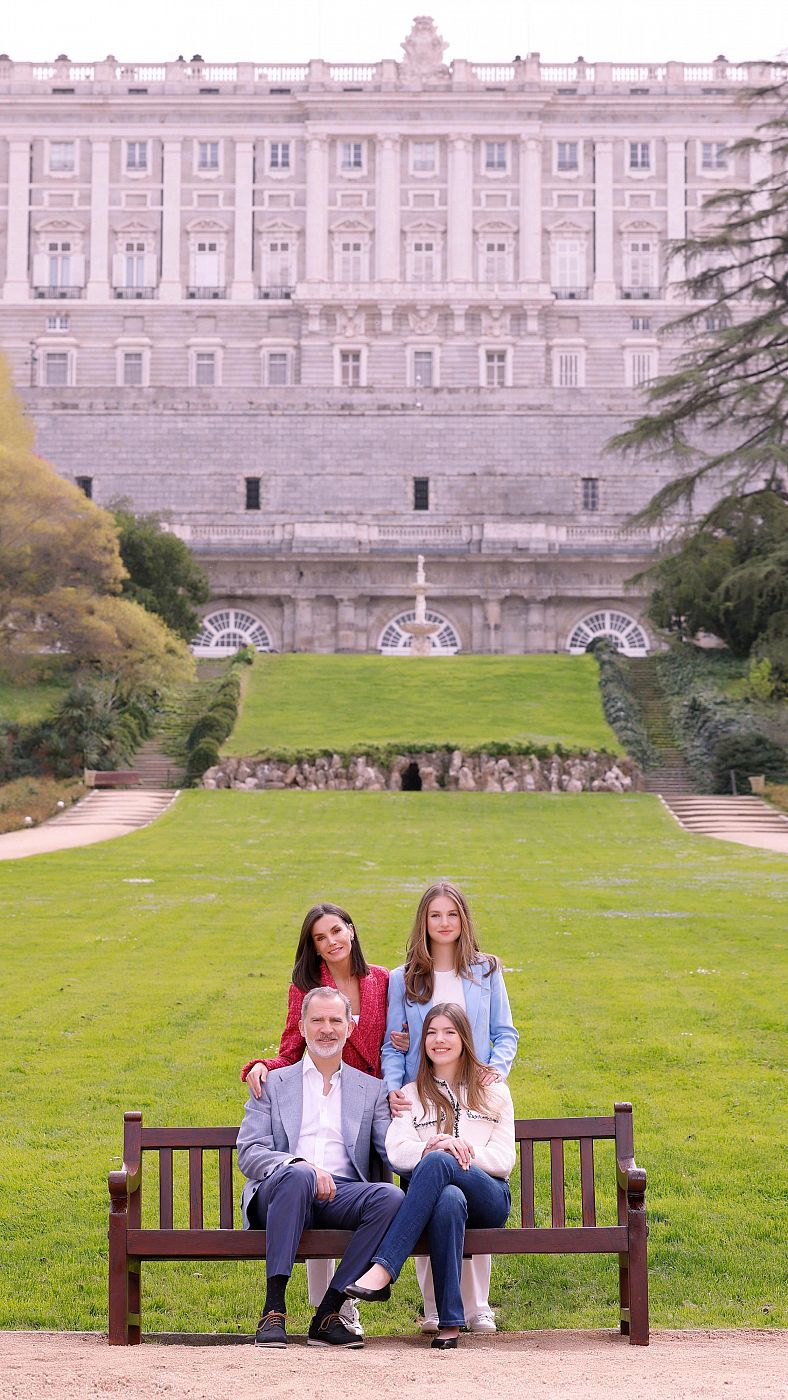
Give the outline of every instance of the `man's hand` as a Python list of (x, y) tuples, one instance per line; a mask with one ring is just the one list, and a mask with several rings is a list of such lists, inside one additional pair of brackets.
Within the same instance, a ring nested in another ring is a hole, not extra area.
[(333, 1178), (331, 1174), (320, 1168), (314, 1165), (314, 1170), (316, 1174), (316, 1181), (315, 1196), (318, 1201), (329, 1201), (333, 1200), (336, 1194), (336, 1186)]
[(256, 1062), (249, 1071), (247, 1075), (246, 1082), (256, 1099), (260, 1100), (261, 1094), (262, 1086), (266, 1081), (268, 1075), (268, 1071), (265, 1065), (261, 1062)]
[(406, 1093), (401, 1089), (391, 1091), (388, 1096), (389, 1105), (392, 1116), (400, 1116), (409, 1113), (412, 1109), (412, 1104), (410, 1099)]
[(433, 1151), (444, 1151), (455, 1157), (461, 1167), (465, 1170), (469, 1169), (475, 1156), (475, 1151), (472, 1144), (463, 1139), (453, 1137), (447, 1134), (439, 1134), (429, 1139), (423, 1148), (422, 1157)]

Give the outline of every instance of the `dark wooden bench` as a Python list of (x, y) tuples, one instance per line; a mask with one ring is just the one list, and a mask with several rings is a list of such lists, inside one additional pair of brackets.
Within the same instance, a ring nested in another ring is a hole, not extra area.
[[(618, 1103), (612, 1116), (516, 1120), (515, 1129), (520, 1155), (521, 1226), (466, 1231), (464, 1254), (555, 1254), (610, 1253), (618, 1256), (621, 1331), (636, 1345), (649, 1344), (645, 1199), (646, 1173), (634, 1161), (631, 1103)], [(125, 1113), (123, 1168), (109, 1174), (109, 1343), (115, 1346), (141, 1342), (141, 1264), (153, 1260), (230, 1260), (266, 1258), (266, 1232), (237, 1228), (234, 1196), (233, 1159), (238, 1131), (236, 1127), (144, 1128), (140, 1112)], [(615, 1143), (617, 1220), (614, 1224), (597, 1224), (594, 1160), (594, 1143), (609, 1139)], [(351, 1236), (339, 1230), (306, 1230), (301, 1237), (298, 1259), (340, 1257)], [(536, 1226), (534, 1143), (549, 1143), (551, 1225)], [(145, 1152), (158, 1153), (158, 1228), (142, 1228), (142, 1163)], [(565, 1176), (565, 1142), (579, 1143), (580, 1223), (567, 1224)], [(188, 1228), (174, 1228), (173, 1156), (178, 1150), (188, 1153)], [(203, 1153), (218, 1152), (218, 1228), (204, 1228)]]
[(90, 788), (109, 788), (138, 786), (142, 777), (137, 770), (113, 770), (109, 771), (84, 769), (84, 784)]

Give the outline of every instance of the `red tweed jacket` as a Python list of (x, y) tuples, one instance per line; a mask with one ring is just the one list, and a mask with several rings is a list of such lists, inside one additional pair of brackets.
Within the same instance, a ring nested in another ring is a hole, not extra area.
[[(363, 1072), (381, 1079), (381, 1049), (386, 1027), (387, 999), (389, 972), (384, 967), (371, 965), (368, 975), (360, 980), (360, 1016), (343, 1050), (342, 1061)], [(281, 1037), (278, 1055), (272, 1058), (251, 1060), (241, 1071), (241, 1080), (245, 1081), (249, 1071), (255, 1063), (262, 1062), (269, 1070), (284, 1067), (298, 1062), (303, 1057), (305, 1042), (298, 1028), (305, 993), (291, 984), (289, 989), (287, 1018)], [(321, 984), (334, 987), (335, 983), (324, 962), (321, 971)]]

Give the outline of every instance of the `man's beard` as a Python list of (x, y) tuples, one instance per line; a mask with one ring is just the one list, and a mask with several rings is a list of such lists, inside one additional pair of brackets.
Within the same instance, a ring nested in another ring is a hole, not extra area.
[(339, 1040), (330, 1043), (314, 1041), (307, 1041), (307, 1048), (312, 1055), (322, 1058), (328, 1058), (332, 1057), (342, 1048)]

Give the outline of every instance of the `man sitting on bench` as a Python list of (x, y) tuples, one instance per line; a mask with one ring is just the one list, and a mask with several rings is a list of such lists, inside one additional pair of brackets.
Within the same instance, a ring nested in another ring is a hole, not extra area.
[[(259, 1100), (250, 1095), (238, 1136), (238, 1166), (247, 1178), (242, 1200), (245, 1227), (266, 1230), (266, 1295), (255, 1344), (279, 1349), (287, 1345), (285, 1295), (303, 1228), (353, 1230), (353, 1237), (309, 1326), (308, 1344), (360, 1348), (364, 1341), (344, 1326), (338, 1314), (345, 1300), (345, 1286), (362, 1276), (402, 1202), (404, 1194), (392, 1184), (369, 1182), (371, 1146), (382, 1158), (390, 1116), (385, 1084), (341, 1062), (342, 1049), (353, 1027), (351, 1003), (343, 994), (330, 987), (316, 987), (304, 997), (299, 1027), (308, 1047), (301, 1062), (269, 1073)], [(383, 1289), (379, 1299), (388, 1297), (389, 1289)]]

